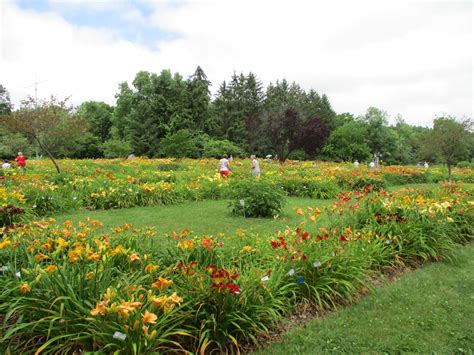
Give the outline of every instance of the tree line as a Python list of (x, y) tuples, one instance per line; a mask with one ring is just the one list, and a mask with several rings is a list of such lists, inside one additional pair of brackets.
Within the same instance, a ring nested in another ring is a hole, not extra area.
[[(211, 83), (200, 66), (186, 80), (179, 74), (164, 69), (160, 74), (140, 71), (131, 83), (119, 83), (115, 107), (100, 101), (87, 101), (75, 108), (56, 98), (38, 101), (28, 97), (16, 110), (11, 103), (8, 90), (0, 84), (0, 157), (10, 158), (20, 150), (29, 154), (46, 154), (52, 158), (79, 158), (118, 157), (132, 154), (150, 157), (217, 157), (225, 153), (237, 156), (252, 154), (263, 156), (270, 154), (281, 159), (317, 159), (337, 161), (369, 161), (375, 154), (387, 164), (411, 164), (421, 161), (437, 162), (442, 161), (452, 165), (461, 160), (471, 160), (473, 155), (471, 120), (460, 122), (452, 117), (440, 117), (434, 120), (433, 128), (417, 127), (408, 124), (399, 116), (394, 124), (389, 126), (389, 115), (381, 109), (370, 107), (364, 115), (356, 117), (350, 113), (335, 113), (327, 96), (314, 90), (304, 90), (299, 84), (282, 79), (271, 83), (265, 88), (254, 73), (234, 73), (228, 81), (222, 82), (213, 97), (210, 92)], [(440, 142), (455, 146), (441, 148)]]

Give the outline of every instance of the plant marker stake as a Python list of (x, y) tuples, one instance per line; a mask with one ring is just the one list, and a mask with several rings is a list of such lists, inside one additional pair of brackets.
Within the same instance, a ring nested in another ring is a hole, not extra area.
[(117, 331), (113, 334), (113, 338), (116, 339), (125, 340), (127, 336), (125, 336), (127, 335), (118, 331)]
[(244, 208), (243, 209), (244, 218), (246, 218), (245, 213), (245, 201), (244, 199), (240, 199), (239, 201), (240, 205)]

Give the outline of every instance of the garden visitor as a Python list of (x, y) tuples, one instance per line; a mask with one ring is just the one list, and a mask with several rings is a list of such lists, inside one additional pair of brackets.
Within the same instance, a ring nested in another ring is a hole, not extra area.
[(22, 170), (26, 170), (26, 156), (24, 156), (22, 152), (19, 152), (16, 158), (15, 159), (17, 163), (17, 164)]
[(227, 178), (230, 168), (229, 162), (227, 154), (224, 154), (222, 159), (220, 159), (218, 166), (218, 171), (223, 178)]
[(251, 173), (256, 177), (260, 177), (260, 169), (258, 160), (257, 160), (255, 155), (251, 155), (250, 160), (251, 158)]
[(425, 161), (424, 164), (424, 168), (427, 169), (429, 168), (429, 166), (428, 162)]
[(8, 161), (9, 160), (4, 160), (2, 166), (3, 169), (8, 169), (12, 166), (11, 165)]
[(354, 161), (354, 165), (356, 169), (357, 168), (359, 167), (359, 163), (357, 159)]

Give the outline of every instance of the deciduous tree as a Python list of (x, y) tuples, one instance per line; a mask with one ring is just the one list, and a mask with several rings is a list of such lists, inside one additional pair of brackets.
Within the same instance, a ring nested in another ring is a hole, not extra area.
[(436, 153), (448, 166), (448, 178), (450, 182), (452, 177), (451, 171), (453, 165), (460, 161), (468, 158), (473, 146), (472, 120), (469, 119), (459, 122), (454, 118), (448, 116), (435, 119), (432, 131), (425, 143), (425, 149), (430, 149)]
[(23, 102), (21, 108), (9, 115), (0, 116), (0, 123), (4, 124), (10, 131), (20, 133), (35, 141), (43, 151), (47, 154), (54, 165), (58, 173), (60, 173), (60, 169), (53, 156), (53, 152), (57, 152), (63, 149), (67, 149), (67, 145), (83, 134), (87, 129), (87, 123), (67, 103), (67, 99), (62, 101), (53, 97), (49, 100), (37, 101), (33, 98), (29, 98)]

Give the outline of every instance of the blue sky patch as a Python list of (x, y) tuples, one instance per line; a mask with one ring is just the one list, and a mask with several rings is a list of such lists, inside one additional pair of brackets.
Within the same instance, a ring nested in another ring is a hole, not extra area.
[[(86, 26), (91, 28), (106, 29), (110, 31), (119, 38), (133, 42), (147, 47), (152, 50), (156, 50), (156, 44), (160, 41), (176, 38), (177, 34), (170, 32), (164, 30), (155, 24), (151, 24), (150, 16), (153, 10), (149, 3), (145, 2), (123, 1), (117, 1), (111, 5), (106, 4), (102, 6), (100, 0), (95, 3), (88, 2), (76, 3), (69, 3), (65, 0), (61, 1), (33, 0), (17, 0), (16, 2), (19, 7), (23, 9), (34, 10), (40, 12), (52, 12), (56, 13), (69, 23), (76, 26)], [(134, 20), (129, 16), (132, 11), (139, 13), (141, 20)]]

